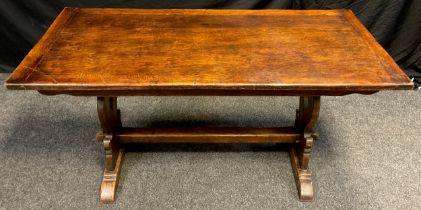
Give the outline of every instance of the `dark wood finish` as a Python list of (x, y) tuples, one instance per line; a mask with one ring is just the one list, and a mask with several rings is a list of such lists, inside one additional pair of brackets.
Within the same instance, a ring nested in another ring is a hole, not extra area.
[(310, 154), (312, 149), (313, 141), (313, 137), (317, 137), (317, 135), (314, 131), (314, 126), (317, 120), (319, 114), (320, 106), (320, 96), (314, 96), (310, 97), (300, 97), (300, 101), (299, 108), (297, 112), (295, 124), (295, 128), (302, 131), (302, 140), (295, 146), (290, 148), (290, 155), (291, 163), (293, 170), (299, 195), (300, 201), (312, 201), (314, 197), (314, 192), (312, 182), (311, 173), (309, 169)]
[(104, 169), (103, 175), (103, 179), (101, 183), (100, 190), (100, 201), (103, 203), (112, 203), (115, 201), (118, 184), (120, 177), (121, 169), (123, 160), (125, 155), (124, 148), (120, 148), (117, 154), (117, 158), (115, 163), (115, 167), (114, 169), (110, 171), (106, 169)]
[(117, 98), (113, 97), (97, 97), (97, 106), (98, 114), (101, 126), (103, 130), (102, 133), (103, 137), (102, 140), (104, 148), (105, 154), (105, 166), (103, 176), (103, 180), (101, 184), (101, 189), (100, 198), (101, 202), (106, 203), (111, 203), (115, 201), (115, 196), (119, 178), (122, 163), (124, 156), (124, 150), (114, 136), (114, 133), (122, 127), (121, 120), (120, 112), (117, 108)]
[[(302, 135), (299, 131), (292, 127), (278, 128), (245, 128), (235, 127), (229, 128), (215, 127), (211, 128), (207, 127), (201, 127), (199, 128), (124, 128), (114, 133), (113, 137), (120, 143), (295, 143), (301, 139)], [(106, 136), (102, 132), (97, 134), (97, 140), (102, 141)]]
[[(320, 107), (320, 95), (338, 96), (355, 93), (372, 94), (381, 90), (402, 89), (412, 89), (413, 83), (349, 10), (314, 11), (272, 10), (154, 10), (132, 9), (87, 9), (65, 8), (38, 43), (28, 54), (6, 82), (7, 89), (21, 89), (36, 90), (45, 95), (68, 94), (78, 96), (96, 96), (98, 113), (102, 129), (97, 135), (97, 139), (103, 143), (105, 154), (105, 164), (101, 189), (101, 202), (114, 203), (124, 154), (124, 143), (178, 143), (289, 143), (293, 145), (289, 153), (300, 200), (309, 201), (313, 199), (314, 192), (309, 164), (313, 141), (317, 136), (314, 130)], [(244, 95), (301, 96), (294, 127), (278, 128), (123, 128), (121, 121), (120, 112), (117, 108), (117, 96), (136, 96), (137, 95), (177, 96), (194, 95), (213, 95), (240, 96)]]
[(214, 90), (230, 91), (232, 95), (237, 91), (274, 90), (279, 94), (287, 94), (291, 91), (296, 91), (305, 96), (305, 91), (316, 92), (320, 95), (340, 95), (358, 92), (374, 92), (387, 89), (411, 89), (413, 84), (405, 74), (359, 22), (351, 12), (346, 10), (315, 11), (265, 10), (154, 10), (130, 9), (84, 9), (66, 8), (59, 16), (48, 31), (5, 83), (9, 89), (21, 89), (48, 90), (57, 93), (67, 93), (87, 95), (93, 90), (97, 96), (111, 96), (109, 91), (128, 91), (132, 95), (149, 93), (157, 95), (163, 92), (184, 90), (183, 95), (191, 91), (208, 93)]
[(121, 149), (128, 143), (288, 143), (293, 144), (289, 152), (293, 171), (298, 191), (299, 197), (301, 201), (309, 201), (313, 200), (314, 196), (311, 174), (309, 168), (310, 154), (312, 149), (313, 141), (318, 136), (313, 129), (318, 117), (320, 108), (320, 96), (308, 96), (306, 97), (300, 97), (299, 109), (297, 109), (296, 119), (294, 127), (274, 128), (225, 128), (221, 127), (185, 128), (126, 128), (121, 125), (120, 113), (117, 107), (117, 98), (113, 97), (98, 97), (98, 111), (99, 117), (103, 131), (97, 133), (96, 137), (98, 141), (103, 142), (105, 151), (106, 162), (104, 172), (104, 177), (101, 187), (101, 201), (105, 203), (110, 203), (114, 201), (118, 182), (118, 175), (121, 165), (121, 160), (118, 164), (118, 157), (123, 156), (125, 151)]

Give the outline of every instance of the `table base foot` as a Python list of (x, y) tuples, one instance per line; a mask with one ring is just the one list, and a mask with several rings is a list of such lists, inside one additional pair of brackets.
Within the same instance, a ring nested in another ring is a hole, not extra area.
[(312, 201), (314, 197), (314, 192), (312, 182), (311, 173), (309, 169), (302, 169), (299, 167), (299, 163), (297, 154), (295, 150), (295, 148), (291, 148), (289, 151), (290, 158), (296, 184), (300, 201), (309, 202), (307, 201)]
[(124, 158), (124, 153), (125, 153), (123, 148), (122, 147), (119, 151), (114, 170), (110, 171), (109, 171), (105, 169), (103, 175), (103, 179), (101, 184), (100, 197), (100, 201), (103, 203), (112, 203), (115, 201), (117, 186), (118, 188), (118, 183), (120, 176), (122, 162)]

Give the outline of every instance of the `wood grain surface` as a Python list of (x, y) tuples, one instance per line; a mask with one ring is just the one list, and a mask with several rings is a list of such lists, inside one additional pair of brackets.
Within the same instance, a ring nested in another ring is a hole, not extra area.
[(159, 91), (200, 91), (208, 92), (217, 91), (250, 92), (264, 90), (273, 91), (280, 95), (288, 95), (288, 91), (303, 94), (307, 91), (324, 95), (340, 95), (358, 92), (372, 93), (380, 90), (393, 89), (411, 89), (413, 85), (406, 75), (349, 10), (296, 11), (292, 10), (155, 10), (133, 9), (88, 9), (66, 8), (60, 14), (46, 33), (7, 80), (6, 85), (8, 89), (32, 89), (51, 94), (70, 93), (77, 95), (89, 95), (89, 91), (95, 95), (106, 95), (107, 91), (120, 91), (123, 95), (150, 94), (159, 95)]
[[(123, 128), (114, 132), (113, 135), (119, 143), (297, 143), (302, 139), (302, 135), (299, 130), (292, 127), (268, 128), (247, 128), (233, 127), (229, 128), (221, 127), (196, 127), (194, 128)], [(98, 141), (103, 141), (107, 137), (103, 132), (99, 132), (96, 137)]]

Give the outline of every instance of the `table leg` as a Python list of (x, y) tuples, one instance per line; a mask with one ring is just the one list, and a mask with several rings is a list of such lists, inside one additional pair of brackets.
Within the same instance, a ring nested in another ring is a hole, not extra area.
[(121, 146), (114, 136), (115, 132), (122, 127), (121, 122), (120, 112), (117, 108), (117, 97), (97, 97), (97, 106), (98, 114), (102, 129), (101, 135), (97, 135), (97, 140), (102, 141), (104, 146), (105, 154), (105, 166), (103, 175), (103, 179), (101, 185), (100, 200), (104, 203), (110, 203), (114, 202), (115, 198), (116, 191), (118, 184), (121, 167), (124, 156), (124, 149), (119, 147)]
[(311, 96), (307, 97), (300, 97), (300, 103), (296, 118), (295, 124), (295, 128), (301, 130), (303, 135), (302, 140), (295, 146), (291, 148), (289, 153), (297, 188), (298, 189), (299, 199), (302, 201), (312, 201), (314, 196), (314, 192), (313, 188), (312, 183), (311, 173), (309, 169), (310, 154), (312, 149), (313, 142), (313, 138), (318, 136), (313, 130), (313, 129), (318, 117), (320, 108), (320, 96)]

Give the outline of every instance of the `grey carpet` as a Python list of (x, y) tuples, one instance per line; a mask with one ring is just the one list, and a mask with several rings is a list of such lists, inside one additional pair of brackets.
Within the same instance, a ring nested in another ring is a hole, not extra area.
[[(95, 133), (100, 129), (96, 114), (96, 101), (94, 97), (45, 96), (33, 91), (7, 91), (1, 86), (0, 91), (0, 208), (9, 209), (99, 209), (108, 208), (131, 209), (359, 209), (421, 209), (421, 114), (421, 91), (388, 91), (369, 96), (353, 95), (342, 97), (322, 97), (322, 107), (317, 128), (321, 137), (314, 145), (311, 166), (316, 193), (315, 202), (302, 204), (298, 199), (288, 155), (284, 147), (268, 145), (149, 145), (133, 148), (127, 153), (122, 170), (122, 175), (116, 203), (112, 205), (104, 205), (99, 203), (99, 185), (102, 177), (103, 151), (102, 145), (94, 140)], [(124, 124), (135, 126), (207, 125), (212, 126), (279, 126), (292, 124), (294, 120), (294, 110), (298, 103), (297, 97), (122, 97), (119, 101)], [(1, 74), (2, 85), (8, 74)]]

